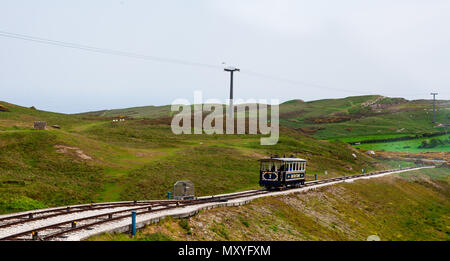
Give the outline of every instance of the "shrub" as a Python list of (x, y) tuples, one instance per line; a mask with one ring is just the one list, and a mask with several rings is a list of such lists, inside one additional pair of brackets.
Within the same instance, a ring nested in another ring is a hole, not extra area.
[(25, 196), (19, 196), (15, 197), (6, 199), (0, 199), (0, 212), (16, 212), (28, 210), (35, 209), (45, 208), (47, 206), (42, 203), (38, 201), (32, 199)]
[(432, 148), (436, 147), (440, 145), (444, 145), (445, 141), (444, 142), (439, 139), (431, 139), (431, 140), (429, 143), (428, 140), (426, 140), (422, 141), (421, 145), (418, 146), (418, 148)]
[(10, 111), (6, 106), (2, 105), (0, 105), (0, 111), (9, 112)]
[(181, 219), (180, 219), (179, 223), (180, 227), (187, 231), (190, 231), (190, 227), (189, 224), (188, 219), (183, 219), (185, 218)]

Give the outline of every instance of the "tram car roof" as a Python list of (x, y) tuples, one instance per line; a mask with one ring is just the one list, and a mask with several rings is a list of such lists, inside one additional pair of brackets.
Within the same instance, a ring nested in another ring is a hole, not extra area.
[(259, 161), (265, 162), (272, 161), (289, 162), (306, 162), (307, 160), (299, 158), (295, 158), (291, 157), (289, 158), (267, 158), (259, 159)]

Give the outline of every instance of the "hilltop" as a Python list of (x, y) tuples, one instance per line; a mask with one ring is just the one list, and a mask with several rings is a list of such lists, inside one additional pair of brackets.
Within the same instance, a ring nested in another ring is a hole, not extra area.
[(82, 113), (79, 115), (90, 115), (102, 117), (112, 117), (125, 116), (138, 119), (141, 118), (153, 119), (156, 118), (162, 118), (170, 116), (170, 111), (171, 105), (166, 105), (164, 106), (145, 106), (125, 108), (121, 109), (104, 110)]
[[(378, 95), (368, 95), (366, 96), (356, 96), (337, 99), (326, 99), (306, 102), (296, 99), (280, 104), (280, 124), (285, 127), (293, 128), (319, 139), (337, 139), (345, 141), (354, 141), (368, 139), (374, 136), (387, 137), (398, 137), (406, 135), (438, 132), (445, 131), (445, 127), (438, 127), (438, 123), (449, 124), (450, 120), (450, 100), (437, 100), (436, 124), (432, 124), (432, 100), (408, 100), (401, 98), (386, 97)], [(165, 106), (148, 106), (83, 113), (82, 115), (109, 117), (122, 115), (134, 118), (147, 118), (151, 119), (169, 117), (171, 113), (169, 104)]]
[(450, 119), (449, 117), (450, 101), (437, 101), (436, 124), (432, 124), (432, 101), (424, 100), (417, 100), (409, 101), (402, 98), (394, 98), (379, 96), (359, 96), (357, 97), (349, 97), (342, 99), (331, 99), (314, 101), (306, 103), (302, 102), (289, 102), (284, 104), (280, 117), (283, 125), (295, 128), (299, 128), (315, 137), (325, 139), (332, 139), (351, 140), (348, 138), (365, 139), (369, 136), (380, 135), (400, 136), (408, 134), (433, 133), (445, 130), (443, 127), (438, 127), (438, 123), (448, 123)]

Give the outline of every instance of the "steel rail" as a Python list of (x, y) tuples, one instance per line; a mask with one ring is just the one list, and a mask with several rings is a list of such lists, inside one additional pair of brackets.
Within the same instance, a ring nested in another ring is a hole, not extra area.
[(82, 218), (74, 219), (42, 227), (26, 231), (0, 238), (0, 240), (9, 240), (29, 234), (33, 233), (34, 232), (39, 232), (41, 231), (50, 229), (55, 228), (69, 224), (71, 224), (75, 221), (76, 222), (84, 221), (86, 220), (99, 218), (104, 216), (108, 216), (116, 214), (118, 214), (135, 210), (136, 211), (144, 209), (149, 209), (147, 208), (154, 206), (152, 205), (147, 205), (145, 206), (117, 211), (105, 213), (97, 215), (90, 216)]
[(127, 201), (121, 202), (99, 203), (94, 203), (78, 205), (74, 205), (68, 206), (49, 209), (44, 210), (40, 211), (31, 211), (26, 213), (14, 215), (7, 216), (2, 218), (0, 218), (0, 222), (7, 221), (7, 220), (24, 218), (30, 216), (30, 214), (35, 215), (39, 215), (48, 213), (65, 211), (67, 212), (62, 214), (66, 214), (69, 209), (72, 213), (76, 209), (87, 209), (85, 210), (99, 209), (98, 206), (102, 207), (105, 206), (117, 207), (126, 206), (131, 206), (136, 204), (140, 204), (159, 203), (163, 203), (168, 201), (166, 200), (156, 200), (154, 201)]
[[(84, 208), (80, 209), (72, 210), (74, 208), (66, 208), (65, 212), (64, 210), (54, 211), (57, 213), (39, 216), (34, 216), (34, 212), (32, 217), (24, 220), (20, 220), (7, 223), (3, 224), (0, 225), (0, 229), (1, 229), (12, 226), (19, 225), (44, 219), (52, 218), (54, 217), (71, 214), (83, 212), (101, 210), (106, 209), (110, 209), (122, 207), (130, 207), (140, 205), (142, 205), (142, 203), (132, 203), (128, 204), (121, 204), (91, 208)], [(149, 204), (152, 205), (161, 205), (161, 203), (156, 202), (153, 204)], [(16, 217), (15, 217), (14, 219), (21, 219)], [(29, 214), (24, 215), (28, 217)], [(21, 216), (23, 215), (18, 215)]]

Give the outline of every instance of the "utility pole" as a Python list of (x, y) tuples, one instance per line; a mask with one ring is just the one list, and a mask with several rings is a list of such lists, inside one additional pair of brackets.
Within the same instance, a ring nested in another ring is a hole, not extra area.
[(432, 123), (435, 123), (435, 96), (439, 94), (437, 93), (431, 93), (432, 96), (433, 94), (433, 119)]
[(230, 72), (230, 95), (229, 112), (229, 118), (231, 119), (233, 116), (234, 109), (233, 102), (233, 74), (235, 71), (239, 72), (240, 70), (240, 69), (233, 67), (226, 67), (228, 68), (224, 68), (224, 71)]

